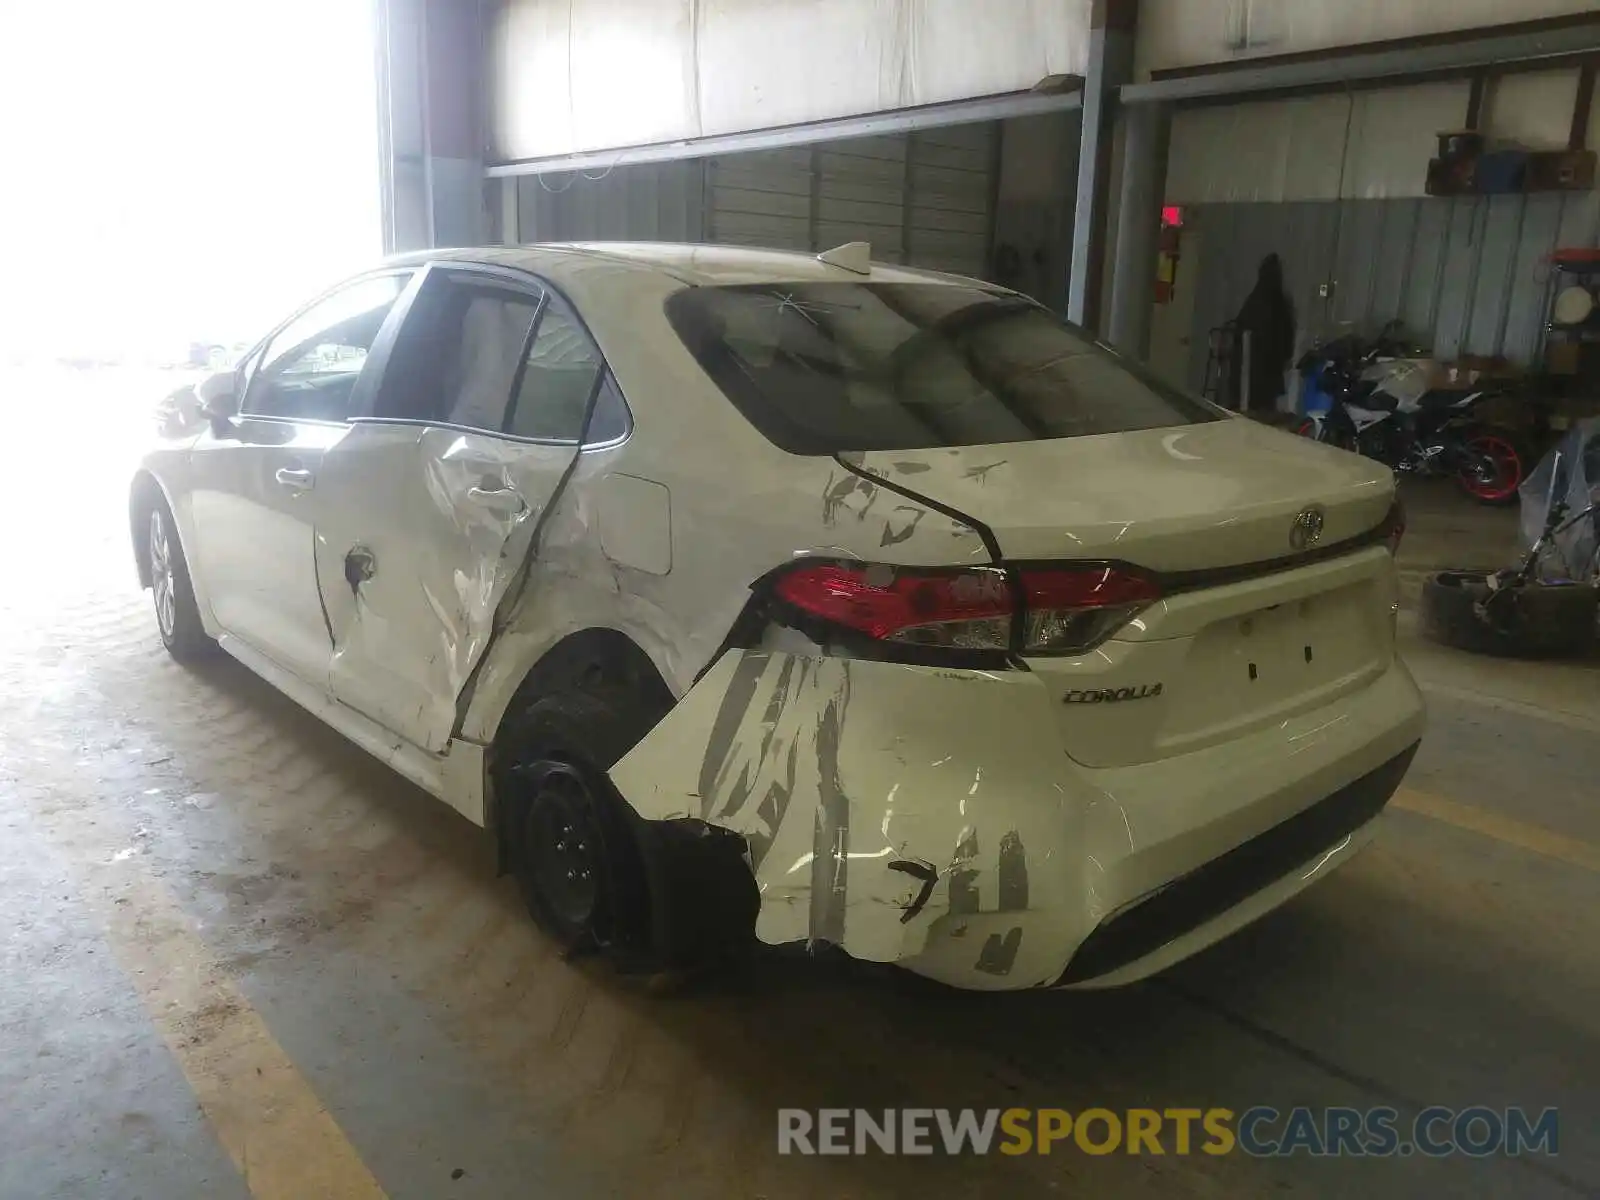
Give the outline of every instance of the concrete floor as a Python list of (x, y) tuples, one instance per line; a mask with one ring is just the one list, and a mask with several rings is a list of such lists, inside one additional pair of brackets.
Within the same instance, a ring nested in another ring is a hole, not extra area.
[[(658, 997), (592, 963), (564, 964), (531, 926), (478, 831), (323, 728), (230, 660), (186, 671), (163, 654), (125, 547), (122, 489), (155, 381), (46, 378), (4, 389), (9, 403), (49, 396), (10, 425), (17, 445), (50, 444), (51, 461), (0, 473), (12, 569), (0, 623), (0, 1197), (610, 1196), (993, 1196), (1050, 1192), (1123, 1196), (1560, 1196), (1600, 1194), (1600, 666), (1482, 662), (1417, 642), (1406, 619), (1406, 654), (1430, 696), (1433, 728), (1377, 843), (1342, 872), (1268, 919), (1155, 981), (1115, 993), (972, 997), (838, 962), (777, 957), (689, 993)], [(901, 1105), (1066, 1107), (1313, 1105), (1561, 1108), (1561, 1155), (1552, 1160), (1139, 1157), (781, 1159), (774, 1153), (776, 1107)], [(1413, 498), (1412, 568), (1483, 557), (1511, 526), (1431, 488)]]

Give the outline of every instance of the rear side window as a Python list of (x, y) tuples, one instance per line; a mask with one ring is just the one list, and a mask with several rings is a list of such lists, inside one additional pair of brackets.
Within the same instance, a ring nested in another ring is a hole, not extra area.
[(438, 274), (427, 280), (407, 316), (385, 372), (376, 407), (376, 416), (452, 424), (494, 432), (501, 430), (514, 384), (540, 304), (540, 294), (499, 287), (473, 278)]
[(847, 450), (887, 450), (1004, 443), (1179, 426), (1223, 418), (1221, 410), (1172, 388), (1029, 300), (975, 286), (927, 283), (887, 284), (828, 282), (688, 288), (667, 299), (667, 317), (682, 341), (742, 414), (776, 445), (795, 454), (829, 454)]
[(453, 352), (445, 362), (445, 396), (449, 407), (445, 419), (448, 423), (484, 430), (500, 429), (512, 387), (539, 306), (535, 297), (485, 290), (466, 292), (459, 339), (453, 341)]
[(507, 430), (516, 436), (545, 440), (577, 440), (582, 432), (584, 416), (604, 365), (599, 351), (581, 325), (558, 299), (552, 297), (529, 349), (516, 398), (507, 421)]

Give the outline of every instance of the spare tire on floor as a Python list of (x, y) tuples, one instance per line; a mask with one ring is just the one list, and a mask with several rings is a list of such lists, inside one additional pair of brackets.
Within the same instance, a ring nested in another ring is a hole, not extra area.
[(1475, 653), (1523, 657), (1582, 656), (1594, 645), (1600, 592), (1595, 586), (1572, 583), (1530, 583), (1516, 588), (1492, 607), (1493, 621), (1480, 614), (1478, 606), (1490, 597), (1487, 572), (1443, 571), (1425, 580), (1422, 593), (1422, 621), (1425, 634), (1443, 644)]

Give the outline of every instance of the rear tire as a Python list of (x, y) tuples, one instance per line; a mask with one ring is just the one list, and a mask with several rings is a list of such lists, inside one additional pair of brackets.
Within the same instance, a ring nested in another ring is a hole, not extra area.
[(187, 563), (172, 515), (164, 500), (158, 498), (149, 510), (145, 547), (151, 580), (151, 590), (159, 634), (169, 654), (178, 662), (189, 662), (206, 657), (217, 650), (216, 642), (206, 633), (200, 617)]
[(612, 684), (597, 684), (544, 697), (513, 718), (503, 743), (503, 761), (496, 766), (496, 794), (500, 798), (509, 865), (533, 919), (570, 954), (637, 943), (648, 923), (648, 903), (644, 872), (628, 818), (629, 810), (606, 773), (654, 724), (631, 688)]
[(691, 969), (737, 960), (751, 948), (760, 901), (743, 836), (690, 817), (648, 821), (637, 814), (612, 784), (607, 772), (654, 727), (666, 711), (662, 699), (628, 683), (593, 682), (542, 697), (513, 718), (497, 743), (494, 777), (505, 855), (533, 919), (571, 955), (602, 949), (623, 969), (644, 974)]
[(1474, 653), (1514, 657), (1583, 656), (1595, 645), (1597, 612), (1600, 591), (1593, 585), (1531, 583), (1515, 589), (1495, 608), (1493, 621), (1479, 615), (1477, 607), (1490, 596), (1486, 572), (1446, 571), (1425, 580), (1422, 595), (1422, 621), (1425, 634), (1440, 643)]

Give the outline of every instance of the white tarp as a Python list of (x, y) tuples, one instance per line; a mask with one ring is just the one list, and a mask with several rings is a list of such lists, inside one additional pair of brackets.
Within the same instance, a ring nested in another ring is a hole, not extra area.
[(506, 161), (720, 135), (1026, 90), (1051, 74), (1083, 74), (1087, 56), (1090, 0), (812, 0), (505, 0), (493, 27), (491, 47), (491, 108), (495, 158)]
[(1587, 581), (1600, 575), (1600, 514), (1583, 514), (1600, 500), (1600, 417), (1578, 422), (1561, 442), (1545, 456), (1520, 487), (1520, 541), (1525, 550), (1532, 547), (1544, 532), (1553, 507), (1559, 503), (1565, 506), (1551, 546), (1546, 547), (1537, 568), (1540, 579)]

